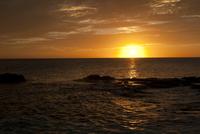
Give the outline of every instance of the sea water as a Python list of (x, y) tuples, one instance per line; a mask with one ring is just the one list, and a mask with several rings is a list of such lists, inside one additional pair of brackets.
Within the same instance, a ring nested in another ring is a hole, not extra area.
[(109, 91), (116, 90), (116, 87), (111, 87), (107, 85), (103, 85), (74, 82), (73, 80), (81, 78), (91, 74), (109, 75), (118, 78), (129, 78), (140, 77), (145, 78), (154, 77), (158, 78), (200, 76), (200, 59), (194, 58), (192, 59), (56, 59), (52, 60), (48, 59), (44, 60), (0, 60), (0, 73), (17, 73), (22, 74), (27, 78), (27, 83), (17, 84), (0, 84), (0, 133), (4, 134), (34, 134), (38, 133), (51, 134), (65, 134), (78, 133), (83, 134), (87, 133), (94, 134), (110, 133), (150, 134), (197, 134), (200, 130), (200, 93), (199, 89), (192, 89), (189, 87), (182, 87), (162, 89), (147, 89), (140, 92), (136, 93), (131, 90), (125, 92), (131, 96), (122, 96)]

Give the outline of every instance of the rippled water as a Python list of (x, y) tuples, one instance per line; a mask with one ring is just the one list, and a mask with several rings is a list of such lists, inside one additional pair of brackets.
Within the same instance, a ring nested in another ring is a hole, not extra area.
[[(190, 76), (199, 74), (198, 65), (200, 64), (198, 59), (190, 59), (186, 60), (178, 59), (174, 59), (170, 62), (166, 60), (156, 61), (152, 59), (141, 61), (127, 59), (125, 60), (114, 60), (111, 64), (110, 60), (101, 59), (99, 60), (83, 60), (80, 65), (80, 60), (72, 62), (74, 60), (56, 60), (51, 63), (50, 61), (1, 61), (1, 72), (16, 72), (24, 74), (30, 79), (27, 83), (15, 85), (0, 85), (0, 133), (16, 134), (39, 133), (51, 134), (82, 133), (98, 134), (107, 133), (116, 133), (125, 134), (123, 133), (144, 134), (148, 133), (157, 134), (197, 134), (200, 130), (200, 90), (187, 87), (182, 87), (167, 89), (144, 89), (140, 92), (126, 91), (122, 89), (117, 91), (121, 93), (112, 92), (118, 88), (108, 84), (99, 84), (77, 83), (68, 80), (95, 73), (111, 75), (118, 77), (132, 77), (136, 76), (145, 77), (153, 76), (161, 77)], [(121, 94), (129, 94), (127, 96)]]
[[(168, 89), (151, 89), (145, 90), (141, 93), (130, 93), (131, 97), (126, 97), (118, 95), (103, 89), (99, 89), (94, 85), (81, 85), (77, 84), (73, 85), (57, 84), (23, 84), (21, 85), (0, 86), (0, 133), (70, 133), (176, 133), (195, 134), (199, 132), (200, 120), (200, 91), (196, 89), (189, 89), (189, 87)], [(105, 85), (105, 89), (110, 88)], [(115, 90), (115, 88), (111, 88), (110, 90)]]

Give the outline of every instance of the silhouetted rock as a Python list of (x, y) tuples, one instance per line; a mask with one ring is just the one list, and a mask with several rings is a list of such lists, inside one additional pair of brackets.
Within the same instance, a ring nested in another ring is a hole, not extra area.
[(101, 81), (111, 81), (115, 80), (115, 78), (108, 76), (92, 75), (90, 75), (80, 80), (85, 81), (94, 82), (98, 81), (96, 82)]
[(170, 88), (177, 87), (181, 86), (181, 81), (178, 79), (174, 78), (170, 78), (168, 79), (160, 79), (150, 80), (146, 85), (153, 88)]
[(155, 88), (173, 88), (177, 87), (190, 86), (193, 88), (198, 88), (199, 90), (200, 84), (196, 84), (196, 83), (200, 83), (200, 77), (193, 77), (175, 78), (141, 78), (123, 79), (116, 79), (112, 77), (108, 76), (92, 75), (90, 75), (86, 77), (80, 80), (80, 81), (91, 82), (93, 83), (101, 81), (106, 82), (113, 82), (112, 84), (116, 85), (119, 87), (123, 88), (138, 89)]
[(4, 74), (0, 74), (0, 83), (19, 83), (27, 81), (26, 80), (24, 76), (22, 75), (14, 74), (6, 73)]
[(111, 81), (116, 79), (110, 76), (102, 76), (101, 79), (107, 81)]
[(101, 76), (99, 75), (90, 75), (82, 79), (87, 80), (100, 80), (101, 78)]
[(169, 88), (181, 86), (182, 84), (181, 80), (177, 78), (167, 78), (163, 79), (153, 78), (142, 78), (144, 79), (140, 78), (134, 78), (130, 80), (132, 81), (139, 84), (145, 85), (146, 87), (153, 88)]
[(193, 84), (194, 83), (200, 83), (200, 78), (198, 77), (184, 77), (183, 79), (182, 77), (183, 84), (188, 86)]

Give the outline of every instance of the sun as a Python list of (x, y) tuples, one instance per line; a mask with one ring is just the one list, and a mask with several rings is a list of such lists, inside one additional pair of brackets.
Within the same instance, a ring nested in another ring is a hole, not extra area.
[(145, 50), (143, 46), (139, 45), (130, 44), (132, 45), (127, 45), (123, 47), (120, 48), (120, 50), (119, 57), (122, 58), (142, 58), (146, 57)]

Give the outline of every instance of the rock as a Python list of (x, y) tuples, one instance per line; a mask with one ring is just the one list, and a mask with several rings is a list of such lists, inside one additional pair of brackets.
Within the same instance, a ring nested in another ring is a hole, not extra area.
[(99, 82), (112, 82), (112, 84), (113, 84), (127, 88), (131, 88), (135, 89), (136, 87), (140, 89), (155, 88), (172, 88), (179, 87), (190, 86), (193, 88), (199, 88), (200, 85), (195, 83), (200, 83), (200, 77), (193, 77), (175, 78), (142, 78), (120, 79), (116, 79), (112, 77), (108, 76), (92, 75), (90, 75), (78, 81), (90, 82), (94, 83)]
[(116, 79), (110, 76), (102, 76), (101, 79), (107, 81), (111, 81)]
[(86, 77), (85, 76), (84, 80), (100, 80), (101, 78), (101, 76), (99, 75), (90, 75)]
[(195, 83), (197, 84), (192, 84), (191, 87), (193, 89), (200, 89), (200, 83)]
[(192, 85), (194, 83), (199, 83), (200, 82), (200, 78), (198, 77), (184, 77), (183, 79), (182, 77), (183, 84), (189, 86), (187, 85)]
[(150, 80), (147, 85), (148, 86), (154, 88), (170, 88), (177, 87), (181, 86), (181, 81), (178, 79), (174, 78), (171, 78), (167, 79), (160, 79)]
[(111, 81), (115, 80), (115, 78), (108, 76), (92, 75), (90, 75), (84, 78), (80, 80), (83, 81), (87, 81), (92, 82), (105, 81), (103, 82), (107, 81)]
[(139, 78), (130, 79), (136, 83), (144, 85), (147, 87), (152, 88), (171, 88), (181, 86), (182, 83), (180, 79), (176, 78), (165, 78), (161, 79), (155, 78), (147, 78), (141, 79), (143, 78), (137, 79)]
[(21, 83), (26, 81), (25, 77), (22, 75), (16, 74), (7, 73), (3, 74), (0, 74), (0, 83)]

